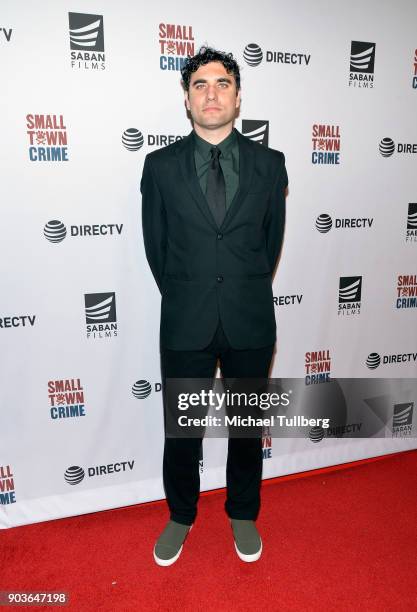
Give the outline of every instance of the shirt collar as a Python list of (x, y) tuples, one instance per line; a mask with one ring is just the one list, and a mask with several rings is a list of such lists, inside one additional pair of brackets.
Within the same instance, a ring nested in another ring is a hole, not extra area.
[[(220, 149), (222, 158), (228, 158), (230, 155), (234, 146), (236, 145), (237, 139), (235, 129), (232, 129), (231, 133), (221, 142), (216, 146)], [(199, 136), (199, 135), (193, 130), (195, 147), (200, 154), (205, 160), (209, 160), (211, 156), (211, 148), (215, 145), (213, 145)]]

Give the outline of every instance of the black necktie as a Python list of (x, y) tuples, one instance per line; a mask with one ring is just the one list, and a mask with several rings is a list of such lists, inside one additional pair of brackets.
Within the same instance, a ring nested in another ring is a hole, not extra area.
[(211, 161), (208, 169), (207, 176), (206, 198), (213, 215), (219, 227), (221, 226), (226, 213), (226, 192), (224, 176), (219, 162), (219, 158), (221, 151), (216, 147), (211, 147)]

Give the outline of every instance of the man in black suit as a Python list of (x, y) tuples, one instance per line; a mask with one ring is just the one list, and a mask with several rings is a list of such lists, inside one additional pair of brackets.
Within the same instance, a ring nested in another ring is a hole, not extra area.
[[(282, 244), (285, 216), (285, 190), (288, 183), (284, 156), (281, 152), (269, 149), (242, 136), (233, 126), (240, 104), (240, 72), (234, 56), (203, 47), (197, 55), (187, 60), (181, 72), (186, 105), (193, 123), (193, 130), (185, 139), (146, 155), (141, 184), (143, 233), (147, 259), (162, 296), (160, 337), (162, 380), (173, 378), (214, 378), (218, 358), (223, 377), (248, 378), (268, 376), (276, 338), (276, 329), (272, 290), (272, 277)], [(195, 519), (199, 488), (199, 460), (201, 438), (165, 438), (163, 476), (170, 515), (170, 520), (155, 545), (154, 558), (159, 565), (170, 565), (178, 559), (185, 539)], [(237, 555), (244, 561), (256, 561), (262, 553), (262, 542), (255, 524), (259, 510), (262, 467), (262, 446), (260, 438), (230, 438), (226, 470), (227, 494), (225, 508), (231, 522)]]

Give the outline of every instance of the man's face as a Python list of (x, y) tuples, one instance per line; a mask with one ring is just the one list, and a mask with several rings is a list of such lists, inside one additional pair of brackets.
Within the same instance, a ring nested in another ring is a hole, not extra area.
[(237, 92), (235, 79), (233, 75), (228, 73), (220, 62), (211, 62), (202, 66), (191, 75), (189, 91), (185, 93), (185, 102), (195, 124), (205, 129), (215, 130), (233, 122), (240, 104), (240, 92)]

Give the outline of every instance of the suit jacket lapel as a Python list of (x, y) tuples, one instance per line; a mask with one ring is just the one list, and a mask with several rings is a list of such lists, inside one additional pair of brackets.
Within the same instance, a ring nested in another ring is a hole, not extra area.
[(191, 132), (188, 136), (183, 139), (176, 152), (183, 178), (193, 198), (199, 207), (202, 213), (210, 224), (217, 230), (217, 225), (213, 217), (206, 199), (201, 189), (195, 168), (193, 136)]
[(250, 187), (252, 180), (255, 163), (253, 145), (248, 138), (244, 136), (235, 130), (238, 138), (239, 152), (239, 187), (227, 212), (221, 227), (223, 230), (230, 221), (236, 214), (243, 202)]

